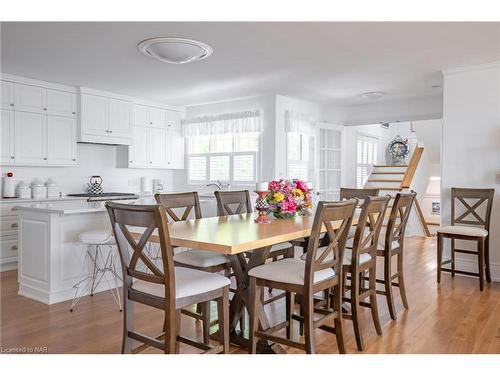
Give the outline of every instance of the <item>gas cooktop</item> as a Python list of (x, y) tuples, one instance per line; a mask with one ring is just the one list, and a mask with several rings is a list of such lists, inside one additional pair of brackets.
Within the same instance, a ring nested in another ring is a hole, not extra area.
[(68, 196), (73, 197), (78, 197), (87, 198), (87, 201), (91, 202), (92, 201), (99, 201), (116, 200), (133, 199), (137, 199), (141, 197), (133, 193), (123, 193), (109, 192), (111, 193), (92, 194), (88, 193), (68, 194)]
[(95, 194), (86, 193), (68, 194), (68, 196), (75, 197), (112, 197), (116, 196), (118, 197), (137, 196), (133, 193), (122, 193), (111, 192), (107, 193)]

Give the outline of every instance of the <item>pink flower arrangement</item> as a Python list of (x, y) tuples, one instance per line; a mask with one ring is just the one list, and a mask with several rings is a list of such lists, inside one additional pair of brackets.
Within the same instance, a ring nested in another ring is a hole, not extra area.
[(305, 182), (300, 180), (289, 180), (281, 179), (269, 182), (268, 187), (268, 193), (266, 197), (269, 206), (275, 217), (282, 218), (293, 217), (297, 212), (300, 215), (309, 215), (309, 209), (312, 208), (312, 195)]

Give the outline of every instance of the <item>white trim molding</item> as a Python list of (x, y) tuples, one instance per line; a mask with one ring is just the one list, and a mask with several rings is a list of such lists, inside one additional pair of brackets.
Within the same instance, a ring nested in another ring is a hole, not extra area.
[(496, 62), (492, 62), (483, 64), (478, 64), (474, 65), (443, 69), (442, 72), (443, 75), (449, 75), (467, 72), (481, 70), (489, 69), (500, 68), (500, 61), (494, 61)]

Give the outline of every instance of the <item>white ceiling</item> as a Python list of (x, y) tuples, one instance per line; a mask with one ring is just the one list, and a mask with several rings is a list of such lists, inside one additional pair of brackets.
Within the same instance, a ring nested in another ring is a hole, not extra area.
[[(433, 89), (431, 85), (442, 84), (440, 69), (500, 60), (500, 23), (232, 23), (168, 22), (36, 23), (1, 23), (1, 71), (48, 81), (78, 86), (84, 86), (179, 105), (186, 105), (268, 94), (281, 94), (315, 101), (348, 105), (369, 103), (374, 100), (360, 98), (360, 94), (367, 91), (383, 91), (389, 94), (380, 101), (408, 99), (442, 94), (441, 88)], [(197, 39), (213, 46), (214, 54), (206, 60), (183, 65), (169, 65), (139, 54), (136, 47), (141, 40), (161, 36), (179, 37)]]

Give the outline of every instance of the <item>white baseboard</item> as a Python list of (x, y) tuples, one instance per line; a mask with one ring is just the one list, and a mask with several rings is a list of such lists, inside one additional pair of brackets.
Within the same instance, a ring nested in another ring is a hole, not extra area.
[[(32, 299), (39, 302), (46, 304), (53, 304), (61, 302), (68, 301), (72, 300), (74, 296), (75, 290), (74, 288), (67, 289), (50, 293), (46, 291), (24, 284), (19, 284), (19, 288), (18, 293), (21, 296)], [(107, 283), (103, 280), (98, 286), (93, 294), (109, 290)], [(118, 287), (123, 286), (120, 281)], [(89, 292), (84, 295), (89, 295), (91, 291), (87, 291)]]
[[(455, 268), (459, 270), (478, 273), (478, 268), (477, 257), (470, 258), (460, 258), (457, 253), (456, 258), (456, 264)], [(500, 282), (500, 263), (494, 263), (490, 262), (491, 274), (491, 279), (496, 282)], [(447, 268), (450, 265), (446, 265)], [(473, 275), (468, 277), (474, 277)], [(465, 275), (460, 275), (463, 276)]]
[(0, 264), (0, 272), (8, 271), (17, 269), (18, 268), (18, 264), (16, 260), (15, 262), (4, 263)]

